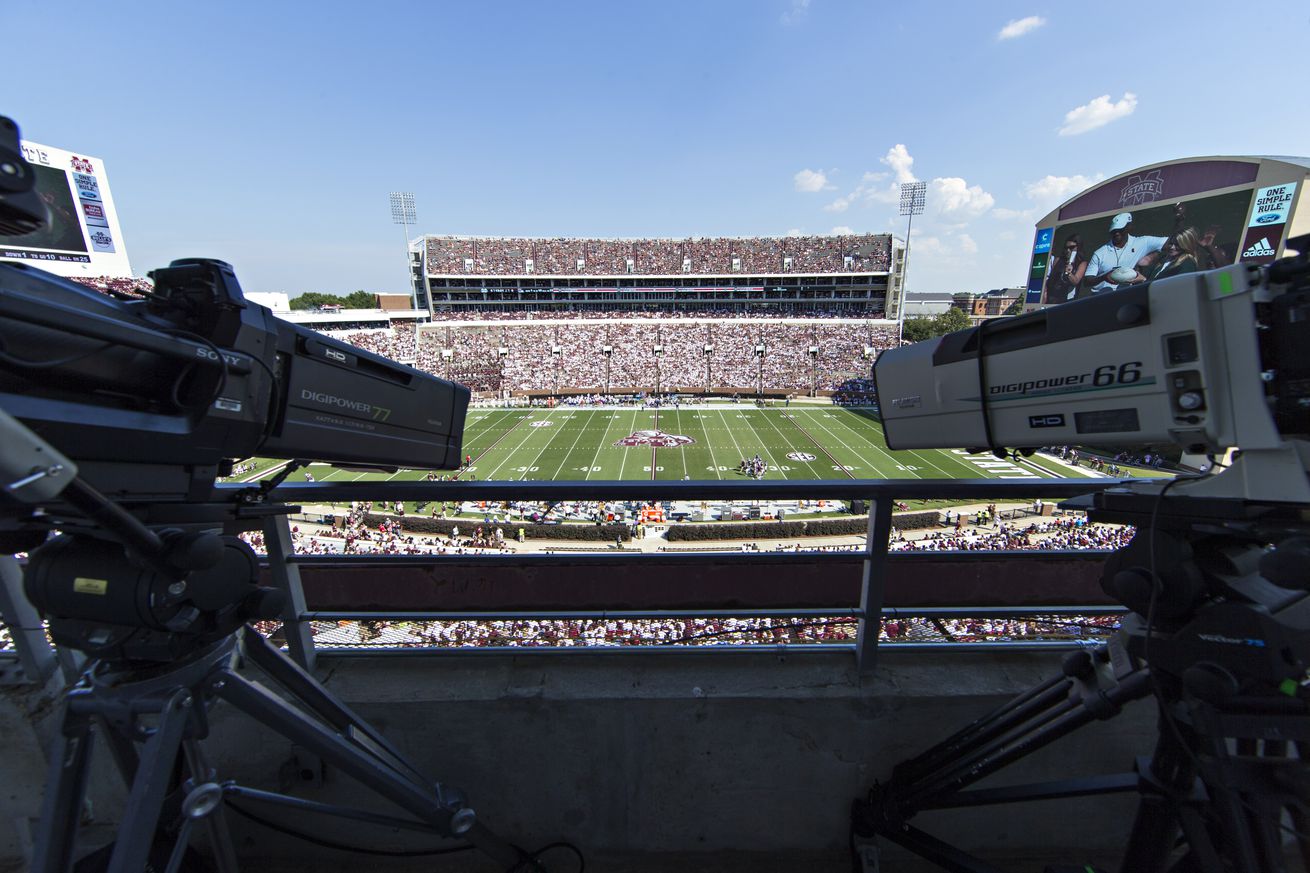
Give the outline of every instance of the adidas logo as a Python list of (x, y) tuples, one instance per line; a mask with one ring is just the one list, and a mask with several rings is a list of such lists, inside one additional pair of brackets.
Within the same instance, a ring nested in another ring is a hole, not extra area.
[(1271, 257), (1275, 255), (1275, 251), (1268, 242), (1267, 237), (1261, 239), (1243, 252), (1242, 258)]

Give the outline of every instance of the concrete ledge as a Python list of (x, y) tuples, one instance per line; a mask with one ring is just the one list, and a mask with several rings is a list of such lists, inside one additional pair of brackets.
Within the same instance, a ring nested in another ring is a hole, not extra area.
[[(846, 848), (849, 805), (895, 765), (1060, 669), (1057, 656), (1026, 654), (885, 654), (877, 675), (861, 681), (849, 656), (692, 658), (619, 659), (491, 657), (454, 663), (437, 658), (359, 658), (328, 661), (322, 673), (327, 684), (382, 730), (435, 779), (464, 788), (485, 824), (527, 848), (566, 838), (611, 870), (849, 869)], [(1128, 831), (1135, 798), (1103, 798), (923, 815), (915, 822), (937, 835), (998, 859), (1054, 860), (1111, 860)], [(996, 785), (1129, 769), (1135, 755), (1150, 753), (1154, 737), (1154, 705), (1144, 700), (1113, 721), (1088, 727), (992, 779)], [(216, 712), (215, 757), (227, 764), (227, 774), (260, 787), (273, 787), (290, 745), (254, 728), (244, 717)], [(299, 867), (311, 856), (317, 869), (349, 868), (361, 856), (333, 856), (240, 821), (241, 851), (269, 870)], [(431, 846), (430, 839), (301, 818), (295, 825), (340, 840), (378, 846)], [(297, 792), (321, 800), (374, 804), (349, 780), (329, 770), (321, 788)], [(474, 856), (457, 856), (442, 863), (460, 869), (490, 869)], [(572, 870), (572, 860), (561, 857), (558, 869)], [(892, 847), (887, 859), (905, 857)]]
[[(877, 674), (861, 679), (849, 654), (697, 656), (443, 659), (439, 657), (326, 659), (320, 674), (327, 685), (382, 730), (432, 778), (464, 789), (485, 824), (525, 848), (567, 839), (585, 851), (590, 869), (630, 871), (849, 871), (846, 842), (850, 803), (898, 763), (1059, 670), (1059, 656), (1033, 653), (914, 653), (885, 650)], [(1119, 796), (921, 815), (915, 825), (1018, 870), (1038, 870), (1050, 860), (1110, 864), (1127, 834), (1136, 798)], [(0, 694), (0, 725), (7, 748), (0, 762), (5, 833), (0, 844), (0, 869), (24, 869), (21, 826), (39, 810), (45, 750), (55, 727), (52, 688)], [(270, 790), (289, 783), (297, 796), (395, 812), (351, 780), (328, 767), (321, 785), (304, 783), (289, 763), (291, 744), (223, 705), (213, 712), (214, 733), (204, 746), (223, 777)], [(1090, 726), (992, 779), (991, 785), (1125, 770), (1154, 744), (1154, 705), (1143, 700), (1112, 721)], [(438, 859), (390, 859), (329, 852), (232, 816), (239, 851), (252, 870), (354, 870), (362, 863), (381, 870), (493, 870), (489, 861), (473, 853)], [(266, 809), (267, 817), (339, 842), (390, 849), (433, 847), (435, 838)], [(90, 848), (111, 838), (123, 794), (101, 746), (85, 843)], [(884, 870), (928, 869), (890, 846)], [(572, 872), (575, 860), (558, 852), (551, 869)]]

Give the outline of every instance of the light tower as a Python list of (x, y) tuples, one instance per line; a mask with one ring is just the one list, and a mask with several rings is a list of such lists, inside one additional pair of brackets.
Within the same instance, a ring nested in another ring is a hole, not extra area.
[(416, 225), (416, 214), (415, 195), (411, 192), (390, 192), (390, 204), (393, 223), (402, 225), (404, 236), (404, 245), (407, 282), (410, 288), (411, 309), (418, 309), (417, 293), (409, 251), (408, 225)]
[(910, 238), (913, 217), (924, 212), (926, 200), (926, 183), (921, 181), (900, 184), (900, 215), (907, 216), (907, 229), (904, 262), (901, 273), (900, 290), (900, 304), (897, 311), (898, 335), (898, 344), (902, 339), (904, 316), (904, 309), (906, 301), (906, 277), (908, 273)]

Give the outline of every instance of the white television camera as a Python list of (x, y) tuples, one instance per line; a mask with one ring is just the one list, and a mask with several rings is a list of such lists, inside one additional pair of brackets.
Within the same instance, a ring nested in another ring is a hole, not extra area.
[(1234, 446), (1242, 452), (1228, 475), (1183, 486), (1194, 495), (1310, 504), (1310, 286), (1309, 236), (1289, 243), (1301, 253), (1265, 267), (1237, 265), (1105, 293), (882, 353), (873, 370), (888, 448), (983, 447), (995, 451), (1073, 444), (1108, 446), (1178, 445), (1191, 453), (1217, 455)]

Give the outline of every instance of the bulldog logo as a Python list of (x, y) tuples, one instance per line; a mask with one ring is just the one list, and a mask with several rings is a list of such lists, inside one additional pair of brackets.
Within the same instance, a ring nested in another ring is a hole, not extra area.
[(646, 446), (671, 448), (691, 444), (695, 441), (687, 436), (667, 433), (657, 430), (641, 430), (633, 433), (628, 436), (617, 441), (614, 445), (628, 447)]

